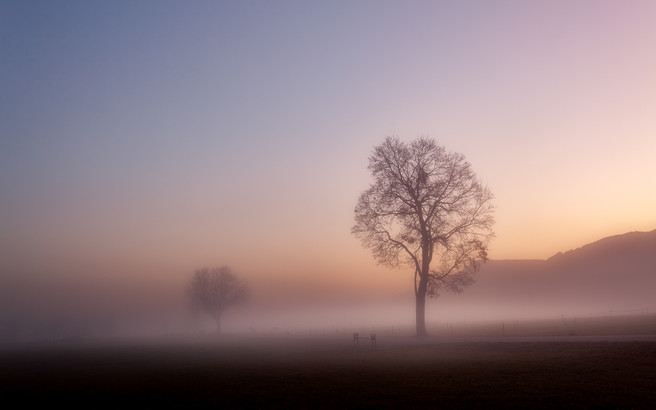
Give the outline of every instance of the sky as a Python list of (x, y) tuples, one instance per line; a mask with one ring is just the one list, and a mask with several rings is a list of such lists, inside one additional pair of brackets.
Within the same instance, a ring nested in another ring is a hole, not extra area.
[(350, 232), (357, 198), (372, 182), (366, 165), (374, 147), (393, 134), (406, 141), (428, 135), (450, 151), (462, 153), (495, 196), (495, 237), (488, 253), (492, 259), (543, 259), (612, 234), (656, 229), (656, 1), (478, 1), (172, 2), (0, 1), (0, 275), (28, 283), (130, 283), (129, 289), (152, 289), (152, 293), (174, 295), (197, 267), (229, 265), (273, 298), (315, 299), (325, 293), (356, 296), (370, 292), (411, 292), (411, 273), (380, 267)]

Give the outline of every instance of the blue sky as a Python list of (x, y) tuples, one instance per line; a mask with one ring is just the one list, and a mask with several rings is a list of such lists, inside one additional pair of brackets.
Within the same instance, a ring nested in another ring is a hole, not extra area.
[[(374, 146), (393, 133), (406, 140), (422, 135), (432, 136), (448, 149), (463, 153), (496, 195), (498, 233), (491, 252), (492, 258), (543, 258), (607, 235), (656, 228), (656, 169), (652, 160), (656, 151), (656, 51), (656, 4), (651, 2), (254, 2), (3, 2), (0, 6), (0, 140), (2, 255), (6, 270), (83, 272), (104, 265), (103, 272), (184, 277), (197, 266), (226, 264), (261, 277), (302, 276), (314, 269), (318, 281), (335, 282), (337, 286), (365, 286), (381, 270), (349, 232), (358, 194), (368, 187), (367, 158)], [(400, 273), (385, 271), (383, 281), (398, 288)]]

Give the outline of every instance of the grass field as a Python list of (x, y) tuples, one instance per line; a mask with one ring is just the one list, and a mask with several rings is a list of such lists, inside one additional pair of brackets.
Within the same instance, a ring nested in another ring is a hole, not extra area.
[[(580, 317), (571, 317), (563, 316), (556, 318), (530, 319), (514, 319), (510, 318), (503, 320), (431, 322), (427, 323), (429, 334), (433, 337), (442, 338), (465, 337), (485, 337), (560, 336), (617, 335), (656, 335), (656, 315), (652, 314), (623, 315), (609, 313), (603, 315)], [(356, 330), (362, 333), (374, 333), (386, 336), (414, 336), (414, 326), (389, 326), (387, 327), (363, 327)], [(340, 329), (340, 333), (349, 333), (349, 329)], [(324, 329), (323, 333), (327, 334), (331, 332)], [(321, 330), (315, 333), (322, 334)]]
[(78, 406), (124, 405), (154, 408), (164, 405), (242, 408), (246, 406), (272, 408), (352, 408), (356, 407), (415, 408), (653, 408), (656, 404), (656, 342), (638, 342), (437, 343), (422, 345), (403, 345), (403, 340), (387, 348), (354, 350), (347, 340), (336, 344), (334, 339), (205, 337), (192, 339), (171, 338), (157, 341), (127, 341), (4, 348), (0, 357), (0, 387), (4, 400), (18, 399), (22, 405), (59, 403)]

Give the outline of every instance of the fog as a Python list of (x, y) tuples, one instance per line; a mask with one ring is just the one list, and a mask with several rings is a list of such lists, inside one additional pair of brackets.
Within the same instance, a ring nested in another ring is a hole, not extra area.
[[(116, 2), (97, 3), (3, 2), (0, 6), (0, 53), (2, 57), (0, 125), (0, 339), (6, 342), (215, 333), (211, 317), (191, 310), (185, 289), (195, 269), (227, 265), (251, 286), (249, 303), (228, 308), (221, 317), (225, 334), (321, 334), (366, 329), (412, 329), (416, 320), (412, 268), (383, 268), (350, 232), (358, 197), (373, 179), (366, 165), (373, 149), (388, 135), (407, 141), (423, 135), (465, 158), (494, 197), (495, 238), (489, 242), (489, 262), (476, 276), (477, 282), (458, 295), (444, 294), (427, 304), (428, 329), (445, 323), (654, 312), (654, 238), (634, 238), (616, 249), (567, 256), (567, 250), (617, 233), (654, 230), (656, 205), (654, 116), (656, 101), (655, 3), (539, 2), (524, 3), (400, 2), (249, 3), (237, 2), (182, 3)], [(548, 259), (561, 250), (565, 259)]]
[[(656, 231), (631, 233), (604, 239), (546, 260), (489, 261), (475, 276), (476, 282), (460, 294), (444, 293), (428, 302), (426, 316), (429, 330), (453, 323), (477, 324), (564, 318), (605, 317), (626, 317), (656, 313), (656, 281), (655, 268)], [(185, 290), (190, 275), (180, 275), (179, 280), (166, 282), (105, 275), (98, 276), (32, 275), (6, 272), (1, 276), (0, 317), (3, 341), (14, 342), (76, 338), (99, 338), (212, 334), (216, 332), (212, 319), (202, 312), (192, 310)], [(415, 318), (415, 303), (409, 279), (405, 290), (372, 292), (358, 287), (346, 292), (339, 283), (300, 283), (290, 276), (271, 282), (257, 280), (241, 273), (250, 282), (251, 296), (248, 302), (227, 309), (222, 316), (222, 332), (228, 334), (255, 335), (336, 335), (360, 330), (411, 336)], [(410, 273), (399, 268), (394, 274), (410, 279)]]

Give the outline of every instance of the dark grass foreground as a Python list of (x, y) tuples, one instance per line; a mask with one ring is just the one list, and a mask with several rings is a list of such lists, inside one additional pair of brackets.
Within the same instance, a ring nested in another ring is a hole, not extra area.
[(375, 351), (365, 350), (355, 351), (346, 344), (336, 345), (321, 340), (265, 339), (235, 339), (129, 343), (7, 348), (0, 351), (0, 390), (6, 404), (16, 399), (22, 405), (36, 404), (88, 406), (124, 405), (152, 408), (163, 406), (199, 406), (229, 408), (257, 407), (272, 408), (408, 407), (451, 408), (654, 408), (656, 404), (656, 342), (638, 342), (444, 343), (425, 346), (399, 346)]

